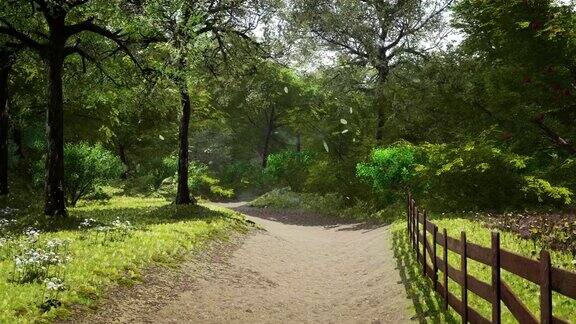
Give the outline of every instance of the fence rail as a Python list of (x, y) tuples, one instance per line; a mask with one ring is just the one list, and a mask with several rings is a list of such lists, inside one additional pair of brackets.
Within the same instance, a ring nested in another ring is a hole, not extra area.
[[(446, 310), (450, 306), (461, 316), (463, 323), (501, 323), (501, 303), (505, 305), (513, 316), (521, 323), (569, 323), (568, 321), (553, 316), (552, 292), (556, 292), (576, 300), (576, 274), (552, 266), (549, 251), (541, 250), (539, 261), (518, 255), (501, 248), (499, 233), (493, 231), (490, 249), (467, 241), (463, 231), (459, 239), (448, 236), (445, 228), (440, 234), (436, 225), (427, 219), (427, 212), (419, 209), (410, 194), (407, 201), (407, 228), (410, 241), (425, 275), (431, 279), (434, 289), (443, 299)], [(538, 319), (514, 293), (510, 287), (500, 276), (503, 269), (540, 286), (540, 315)], [(468, 258), (491, 267), (492, 279), (490, 284), (479, 280), (468, 273)], [(491, 319), (487, 319), (468, 305), (468, 294), (469, 290), (493, 305)], [(448, 250), (460, 255), (460, 266), (458, 270), (448, 263)], [(449, 289), (449, 278), (461, 287), (460, 300)], [(437, 255), (437, 246), (443, 247), (442, 256)], [(430, 233), (432, 242), (427, 238)]]

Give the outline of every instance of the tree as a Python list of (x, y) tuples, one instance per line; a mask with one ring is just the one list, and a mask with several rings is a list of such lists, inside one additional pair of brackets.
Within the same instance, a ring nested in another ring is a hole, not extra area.
[(266, 168), (268, 157), (275, 142), (281, 141), (277, 133), (282, 129), (287, 130), (289, 121), (292, 114), (297, 115), (297, 111), (302, 104), (302, 98), (305, 85), (295, 73), (289, 69), (283, 67), (276, 63), (268, 61), (263, 61), (256, 66), (252, 73), (241, 77), (233, 76), (222, 89), (217, 89), (214, 96), (216, 100), (215, 106), (222, 106), (237, 138), (243, 138), (242, 145), (245, 151), (247, 146), (252, 147), (251, 155), (255, 150), (259, 157), (262, 168)]
[(349, 57), (351, 64), (366, 65), (372, 67), (375, 72), (375, 80), (376, 140), (381, 141), (383, 136), (382, 129), (384, 122), (384, 110), (386, 99), (383, 86), (387, 81), (390, 73), (395, 67), (400, 57), (408, 55), (425, 55), (426, 49), (423, 44), (423, 37), (428, 33), (440, 27), (443, 14), (451, 4), (453, 0), (429, 0), (423, 1), (409, 0), (405, 1), (353, 0), (328, 0), (316, 1), (296, 0), (294, 4), (294, 20), (299, 26), (303, 26), (315, 40), (323, 42), (329, 49), (338, 51)]
[[(522, 98), (517, 107), (517, 116), (521, 116), (523, 120), (532, 122), (546, 139), (560, 151), (575, 156), (576, 148), (573, 143), (575, 130), (573, 126), (574, 114), (574, 98), (573, 90), (576, 85), (576, 12), (574, 6), (560, 4), (553, 0), (491, 2), (472, 0), (460, 1), (455, 8), (455, 26), (461, 29), (467, 36), (463, 43), (463, 49), (475, 55), (485, 63), (486, 68), (493, 71), (507, 67), (515, 80), (506, 87)], [(509, 115), (509, 104), (505, 112)]]
[(190, 69), (201, 54), (215, 47), (225, 58), (232, 43), (227, 38), (236, 38), (253, 43), (248, 33), (257, 26), (252, 11), (256, 11), (255, 2), (248, 0), (203, 0), (201, 1), (159, 1), (151, 4), (149, 8), (155, 18), (150, 22), (151, 28), (157, 29), (157, 42), (168, 47), (169, 58), (162, 62), (161, 73), (174, 83), (180, 95), (181, 113), (179, 131), (178, 188), (175, 203), (180, 204), (188, 204), (195, 203), (195, 199), (191, 197), (188, 182), (189, 152), (189, 139), (190, 117), (192, 110), (189, 86), (190, 74)]
[(49, 216), (66, 215), (65, 195), (63, 182), (64, 176), (64, 158), (63, 85), (64, 63), (67, 57), (74, 55), (79, 55), (85, 60), (98, 64), (96, 57), (84, 46), (81, 38), (83, 34), (94, 34), (111, 41), (117, 45), (119, 49), (133, 57), (127, 47), (124, 35), (119, 31), (113, 31), (95, 22), (96, 18), (92, 16), (87, 16), (90, 0), (16, 0), (3, 2), (0, 6), (0, 34), (21, 43), (31, 50), (35, 51), (43, 60), (46, 67), (48, 78), (48, 96), (46, 126), (47, 152), (45, 182), (45, 198), (44, 213)]
[(0, 49), (0, 196), (7, 195), (9, 191), (8, 184), (8, 144), (9, 122), (8, 102), (9, 90), (8, 79), (14, 62), (15, 50), (4, 44)]

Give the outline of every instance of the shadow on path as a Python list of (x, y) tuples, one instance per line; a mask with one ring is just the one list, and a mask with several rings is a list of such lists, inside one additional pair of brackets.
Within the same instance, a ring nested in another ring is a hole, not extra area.
[(262, 219), (279, 222), (287, 225), (310, 226), (321, 226), (327, 229), (335, 229), (338, 231), (370, 231), (380, 228), (385, 225), (380, 224), (360, 223), (357, 221), (322, 215), (321, 214), (300, 210), (289, 210), (262, 208), (257, 208), (244, 206), (232, 208), (232, 209), (243, 214)]
[(449, 311), (445, 311), (442, 299), (433, 290), (431, 282), (423, 276), (420, 265), (416, 260), (415, 256), (415, 252), (412, 248), (408, 239), (403, 231), (397, 231), (393, 233), (393, 246), (397, 267), (408, 296), (412, 301), (416, 314), (412, 319), (421, 323), (459, 323)]

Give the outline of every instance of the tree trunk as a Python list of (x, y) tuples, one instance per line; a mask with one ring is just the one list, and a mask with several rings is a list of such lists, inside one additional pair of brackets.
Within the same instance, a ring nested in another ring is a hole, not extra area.
[[(378, 86), (375, 105), (376, 107), (376, 130), (375, 137), (378, 145), (380, 144), (383, 138), (383, 127), (385, 122), (384, 111), (386, 97), (384, 88), (390, 71), (388, 65), (382, 65), (378, 70)], [(387, 62), (385, 54), (383, 54), (382, 62)]]
[[(0, 196), (7, 195), (9, 191), (8, 186), (8, 130), (9, 126), (8, 103), (8, 77), (10, 69), (10, 65), (0, 66)], [(4, 62), (0, 64), (6, 63)]]
[(275, 127), (274, 120), (275, 113), (274, 108), (273, 108), (269, 117), (268, 122), (267, 128), (265, 134), (264, 142), (262, 150), (262, 168), (266, 168), (267, 167), (267, 163), (269, 152), (269, 147), (272, 135), (273, 132)]
[(125, 146), (123, 144), (119, 144), (118, 147), (118, 151), (119, 157), (123, 165), (123, 171), (121, 175), (121, 179), (124, 180), (126, 180), (128, 176), (128, 172), (129, 170), (127, 158), (125, 150)]
[(63, 129), (64, 125), (63, 116), (63, 87), (62, 83), (64, 58), (62, 45), (62, 50), (52, 47), (52, 52), (47, 61), (48, 69), (48, 104), (46, 124), (46, 133), (48, 148), (45, 173), (45, 200), (44, 213), (49, 216), (66, 216), (66, 210), (64, 186), (64, 142)]
[(301, 152), (301, 134), (299, 133), (297, 133), (296, 142), (296, 152), (299, 153)]
[(178, 186), (176, 200), (176, 204), (184, 205), (189, 204), (195, 204), (196, 202), (194, 198), (190, 196), (190, 192), (188, 184), (189, 151), (189, 138), (188, 134), (189, 128), (191, 109), (191, 105), (189, 93), (185, 83), (180, 86), (180, 91), (182, 111), (181, 121), (179, 131), (179, 151), (178, 174)]
[(381, 108), (382, 103), (380, 101), (377, 105), (376, 126), (376, 135), (375, 137), (378, 144), (382, 142), (383, 136), (383, 129), (382, 129), (384, 125), (384, 113), (382, 107)]

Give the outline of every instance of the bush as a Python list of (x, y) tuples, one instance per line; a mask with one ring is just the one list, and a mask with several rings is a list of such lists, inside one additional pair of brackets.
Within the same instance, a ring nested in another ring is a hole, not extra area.
[(284, 151), (277, 153), (271, 154), (268, 158), (267, 166), (265, 172), (271, 176), (276, 182), (282, 185), (287, 185), (295, 191), (300, 191), (304, 188), (304, 183), (308, 175), (310, 165), (312, 161), (312, 154), (305, 152)]
[(216, 199), (229, 199), (234, 198), (235, 194), (233, 189), (225, 188), (220, 185), (220, 180), (212, 176), (208, 172), (208, 167), (202, 164), (192, 163), (189, 169), (189, 178), (188, 183), (191, 191), (194, 195), (204, 197), (212, 200)]
[(404, 194), (408, 189), (410, 181), (415, 175), (414, 169), (416, 164), (416, 151), (414, 147), (408, 144), (399, 144), (386, 148), (380, 148), (373, 150), (369, 162), (358, 164), (356, 170), (357, 176), (366, 183), (371, 185), (377, 192), (383, 195), (386, 202), (390, 203), (396, 201), (399, 195)]
[(122, 162), (117, 157), (99, 145), (91, 146), (85, 143), (78, 144), (69, 144), (65, 146), (65, 154), (64, 158), (65, 170), (64, 184), (69, 203), (74, 207), (78, 200), (89, 194), (94, 193), (98, 185), (104, 185), (106, 181), (118, 178), (121, 174), (123, 170)]
[[(212, 200), (227, 199), (235, 198), (235, 193), (233, 189), (226, 188), (220, 184), (220, 180), (210, 174), (207, 166), (199, 163), (192, 162), (189, 166), (189, 173), (188, 184), (192, 195), (205, 198)], [(176, 175), (171, 176), (171, 177), (164, 179), (158, 191), (163, 196), (169, 199), (175, 197), (177, 189), (177, 180)]]
[(261, 166), (247, 161), (236, 161), (225, 167), (223, 171), (222, 170), (221, 180), (224, 185), (232, 188), (236, 191), (254, 191), (257, 193), (265, 193), (270, 187), (270, 182), (269, 175), (262, 171)]
[(541, 205), (566, 205), (571, 203), (573, 193), (567, 188), (554, 186), (540, 175), (535, 175), (533, 170), (539, 170), (533, 164), (533, 159), (509, 151), (488, 140), (484, 134), (477, 139), (463, 144), (424, 144), (417, 146), (406, 144), (398, 144), (385, 148), (374, 149), (369, 162), (358, 164), (356, 172), (359, 178), (372, 186), (375, 192), (389, 204), (397, 202), (404, 198), (407, 190), (430, 202), (426, 204), (436, 209), (449, 210), (498, 210)]
[[(119, 178), (123, 170), (122, 162), (114, 155), (100, 145), (92, 146), (86, 143), (80, 143), (78, 144), (66, 144), (64, 148), (64, 163), (65, 167), (64, 182), (64, 188), (68, 202), (71, 206), (75, 206), (79, 200), (91, 194), (95, 193), (97, 186), (105, 184), (110, 180)], [(44, 160), (40, 160), (36, 165), (34, 169), (34, 179), (37, 184), (43, 183), (44, 165)]]
[(425, 144), (418, 148), (425, 157), (425, 161), (416, 167), (417, 175), (419, 181), (426, 184), (425, 193), (428, 199), (433, 199), (435, 206), (451, 209), (479, 209), (483, 210), (492, 209), (497, 210), (514, 208), (545, 203), (550, 204), (570, 204), (572, 193), (566, 188), (553, 186), (549, 182), (534, 175), (530, 165), (532, 158), (516, 154), (499, 147), (494, 143), (481, 139), (461, 145), (449, 145)]

